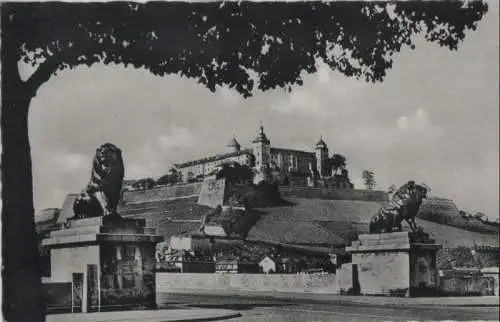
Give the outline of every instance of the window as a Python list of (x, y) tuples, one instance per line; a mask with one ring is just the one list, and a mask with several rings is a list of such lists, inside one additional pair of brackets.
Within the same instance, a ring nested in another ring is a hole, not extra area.
[(123, 257), (124, 260), (134, 260), (135, 258), (136, 246), (134, 245), (128, 245), (123, 249), (125, 249), (125, 253)]

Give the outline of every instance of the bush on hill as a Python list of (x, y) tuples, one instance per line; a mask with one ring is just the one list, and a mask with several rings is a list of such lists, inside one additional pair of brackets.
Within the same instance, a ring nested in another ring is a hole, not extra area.
[(291, 204), (282, 198), (277, 184), (264, 181), (256, 185), (250, 184), (243, 185), (241, 184), (232, 184), (229, 190), (228, 201), (228, 205), (243, 205), (249, 209), (270, 207), (287, 205)]
[(249, 210), (237, 209), (217, 209), (207, 217), (206, 225), (219, 225), (223, 228), (226, 235), (230, 237), (241, 238), (246, 238), (249, 230), (253, 227), (260, 217), (260, 213), (254, 210), (248, 209)]

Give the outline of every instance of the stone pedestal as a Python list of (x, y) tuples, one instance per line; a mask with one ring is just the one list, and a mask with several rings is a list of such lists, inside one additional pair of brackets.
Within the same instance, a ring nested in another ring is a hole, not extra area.
[(435, 294), (438, 289), (438, 270), (436, 266), (436, 254), (442, 245), (435, 244), (426, 233), (396, 232), (380, 234), (365, 234), (359, 235), (358, 240), (353, 242), (350, 247), (346, 247), (346, 251), (352, 254), (352, 264), (357, 264), (360, 293), (364, 295), (414, 296)]
[(137, 219), (123, 219), (115, 220), (105, 217), (95, 217), (68, 221), (67, 228), (51, 232), (49, 238), (42, 239), (42, 245), (50, 248), (50, 260), (51, 272), (50, 283), (72, 283), (72, 312), (92, 312), (130, 306), (152, 307), (156, 306), (154, 269), (155, 263), (155, 244), (163, 240), (163, 236), (155, 235), (154, 228), (145, 228), (145, 221)]

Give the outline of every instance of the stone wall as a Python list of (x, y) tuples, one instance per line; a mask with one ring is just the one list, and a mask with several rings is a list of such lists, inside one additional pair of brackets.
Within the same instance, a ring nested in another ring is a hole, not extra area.
[(203, 290), (212, 290), (216, 291), (233, 290), (249, 291), (292, 292), (305, 292), (337, 294), (337, 285), (334, 274), (230, 274), (176, 273), (156, 272), (156, 289), (157, 293), (170, 293)]
[(179, 198), (186, 197), (194, 197), (199, 195), (201, 190), (202, 184), (200, 181), (195, 183), (178, 184), (171, 186), (156, 187), (154, 188), (145, 190), (129, 191), (125, 191), (123, 194), (123, 202), (128, 203), (146, 202), (157, 201)]
[(198, 204), (208, 206), (214, 208), (220, 205), (221, 206), (223, 205), (226, 198), (226, 191), (227, 193), (226, 184), (226, 179), (220, 179), (218, 180), (214, 179), (207, 179), (203, 181), (199, 194)]
[[(328, 187), (318, 188), (303, 186), (304, 187), (279, 186), (279, 190), (283, 198), (284, 197), (339, 200), (381, 201), (382, 202), (388, 201), (388, 196), (386, 192), (382, 191), (370, 191), (366, 190)], [(131, 191), (125, 191), (123, 194), (123, 202), (128, 203), (134, 203), (152, 201), (158, 201), (178, 198), (199, 196), (204, 182), (196, 182), (192, 183), (178, 184), (171, 186), (156, 187), (151, 189)]]
[(376, 201), (383, 202), (388, 201), (388, 196), (386, 192), (382, 191), (371, 191), (356, 189), (334, 188), (324, 188), (302, 187), (297, 187), (279, 186), (279, 190), (282, 196), (282, 197), (303, 198), (319, 199), (342, 200)]
[(440, 278), (440, 290), (443, 294), (453, 296), (491, 296), (495, 295), (495, 288), (496, 286), (494, 278), (485, 276), (478, 275), (476, 276), (444, 276)]

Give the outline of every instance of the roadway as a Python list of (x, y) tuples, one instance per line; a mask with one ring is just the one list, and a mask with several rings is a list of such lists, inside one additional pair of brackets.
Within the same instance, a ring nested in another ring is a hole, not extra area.
[(301, 322), (368, 321), (373, 322), (404, 321), (499, 321), (499, 307), (453, 307), (419, 306), (404, 307), (351, 304), (342, 304), (314, 303), (314, 301), (299, 301), (295, 302), (276, 299), (248, 298), (242, 298), (217, 296), (176, 294), (168, 296), (171, 298), (170, 305), (206, 308), (214, 308), (235, 310), (241, 313), (241, 317), (227, 320), (233, 322), (255, 322), (262, 321), (285, 322)]

